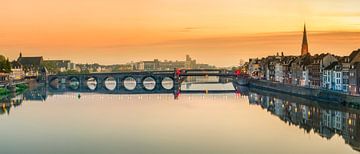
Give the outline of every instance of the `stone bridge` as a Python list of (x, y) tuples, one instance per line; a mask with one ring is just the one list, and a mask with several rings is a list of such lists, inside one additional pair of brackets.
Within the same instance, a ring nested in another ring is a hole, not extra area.
[[(176, 93), (180, 92), (180, 87), (181, 83), (186, 77), (191, 76), (218, 76), (221, 78), (235, 78), (239, 75), (235, 72), (226, 70), (216, 69), (176, 69), (173, 71), (154, 71), (132, 72), (106, 73), (73, 74), (63, 75), (49, 75), (47, 78), (47, 82), (53, 90), (58, 91), (68, 91), (87, 92), (91, 92), (122, 93)], [(110, 81), (114, 84), (112, 88), (107, 87), (105, 83)], [(93, 88), (89, 88), (89, 83), (93, 84)]]

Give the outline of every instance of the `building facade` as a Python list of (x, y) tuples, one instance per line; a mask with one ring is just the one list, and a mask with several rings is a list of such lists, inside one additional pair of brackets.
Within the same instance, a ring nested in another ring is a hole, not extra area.
[(24, 79), (25, 75), (25, 71), (24, 73), (23, 68), (21, 64), (17, 61), (12, 61), (11, 64), (11, 69), (10, 78), (14, 80), (20, 80)]

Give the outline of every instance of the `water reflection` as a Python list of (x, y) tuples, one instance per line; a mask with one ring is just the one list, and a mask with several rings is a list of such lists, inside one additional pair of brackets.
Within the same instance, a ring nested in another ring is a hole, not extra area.
[[(236, 98), (241, 99), (245, 97), (248, 99), (248, 103), (259, 107), (277, 117), (287, 125), (295, 126), (307, 133), (313, 132), (324, 138), (329, 140), (336, 135), (340, 136), (344, 139), (345, 143), (351, 146), (355, 150), (360, 151), (360, 111), (356, 109), (347, 108), (340, 106), (329, 105), (325, 103), (311, 101), (278, 93), (274, 93), (253, 89), (248, 89), (245, 87), (239, 87), (237, 92), (234, 94)], [(49, 93), (45, 87), (39, 87), (39, 88), (31, 90), (19, 95), (3, 98), (0, 103), (1, 108), (0, 113), (2, 115), (11, 115), (11, 110), (20, 106), (25, 100), (28, 102), (43, 102), (49, 97), (55, 96), (53, 95), (55, 94)], [(124, 97), (120, 95), (112, 95), (121, 97), (121, 99), (144, 99), (143, 95), (127, 95)], [(226, 102), (228, 95), (221, 101)], [(192, 95), (188, 95), (187, 98), (191, 99)], [(166, 100), (170, 100), (171, 97), (166, 97)], [(61, 96), (64, 94), (56, 94), (56, 96)], [(211, 96), (209, 95), (203, 95), (201, 97)], [(73, 99), (82, 99), (76, 97)]]
[(92, 90), (96, 90), (97, 86), (97, 80), (94, 78), (92, 77), (88, 79), (86, 83), (89, 89)]
[(162, 81), (161, 83), (162, 87), (168, 90), (172, 89), (174, 86), (174, 81), (170, 78), (169, 77), (165, 77)]
[(156, 84), (156, 82), (154, 78), (150, 77), (146, 77), (143, 82), (144, 88), (148, 90), (153, 90), (155, 88)]
[[(340, 135), (344, 139), (346, 144), (348, 144), (355, 150), (360, 151), (360, 110), (353, 110), (345, 108), (336, 108), (330, 109), (331, 106), (327, 106), (320, 103), (315, 103), (311, 105), (306, 105), (301, 103), (309, 103), (307, 102), (297, 102), (295, 97), (294, 100), (284, 100), (277, 97), (271, 96), (261, 95), (257, 93), (251, 92), (249, 95), (249, 103), (255, 105), (261, 106), (265, 110), (278, 117), (288, 125), (294, 125), (301, 129), (305, 130), (308, 134), (312, 131), (324, 138), (330, 139), (336, 134)], [(281, 96), (283, 94), (277, 94)]]
[(80, 83), (78, 79), (74, 78), (70, 79), (69, 87), (73, 90), (75, 90), (79, 89), (80, 85)]
[(15, 108), (21, 105), (23, 101), (24, 100), (23, 95), (18, 95), (18, 96), (11, 98), (3, 98), (0, 103), (1, 109), (0, 108), (0, 113), (1, 115), (5, 114), (5, 113), (9, 115), (10, 113), (11, 108)]
[(124, 79), (126, 80), (122, 81), (125, 83), (123, 83), (125, 88), (128, 90), (134, 90), (135, 89), (137, 84), (135, 79), (132, 77), (128, 77)]
[(107, 89), (112, 91), (115, 90), (115, 89), (117, 85), (115, 78), (111, 77), (108, 78), (104, 80), (106, 81), (104, 83), (106, 84), (104, 84)]

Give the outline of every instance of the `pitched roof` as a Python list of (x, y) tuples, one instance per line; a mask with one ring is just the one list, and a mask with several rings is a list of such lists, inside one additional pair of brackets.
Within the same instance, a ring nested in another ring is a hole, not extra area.
[(22, 66), (19, 62), (14, 60), (14, 61), (11, 62), (11, 67), (13, 68), (17, 68)]
[(360, 49), (353, 51), (350, 55), (349, 57), (351, 62), (358, 54), (359, 56), (360, 52)]
[(330, 66), (325, 67), (325, 70), (331, 70), (335, 68), (335, 66), (341, 64), (337, 61), (334, 62), (329, 65)]
[(339, 62), (344, 63), (349, 63), (350, 61), (350, 60), (349, 56), (346, 56), (339, 58)]
[(41, 63), (43, 59), (42, 57), (19, 57), (18, 60), (19, 63), (25, 66), (40, 66)]

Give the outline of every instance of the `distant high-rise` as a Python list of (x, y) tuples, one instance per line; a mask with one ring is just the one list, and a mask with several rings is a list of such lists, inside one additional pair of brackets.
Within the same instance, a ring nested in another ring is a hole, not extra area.
[(301, 55), (305, 55), (308, 54), (308, 47), (307, 36), (306, 29), (306, 25), (304, 24), (303, 38), (302, 42)]

